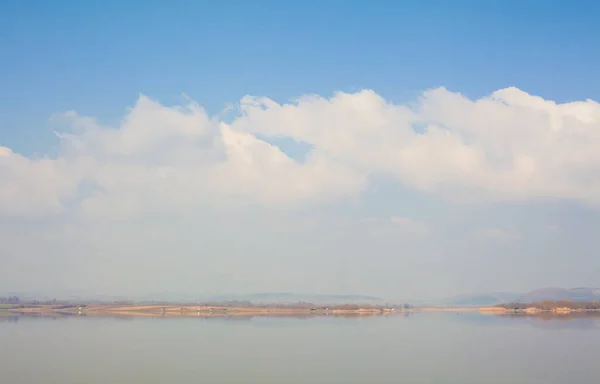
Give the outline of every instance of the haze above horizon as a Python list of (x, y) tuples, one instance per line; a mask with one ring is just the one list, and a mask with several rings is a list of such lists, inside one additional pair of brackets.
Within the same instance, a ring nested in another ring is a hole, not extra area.
[(0, 8), (0, 292), (62, 292), (74, 289), (110, 295), (137, 295), (164, 291), (197, 294), (284, 292), (355, 294), (388, 298), (435, 298), (473, 292), (528, 292), (539, 287), (597, 287), (600, 274), (600, 151), (600, 80), (597, 76), (600, 3), (589, 1), (466, 1), (344, 2), (140, 1), (118, 2), (111, 0), (100, 3), (65, 1), (1, 2)]

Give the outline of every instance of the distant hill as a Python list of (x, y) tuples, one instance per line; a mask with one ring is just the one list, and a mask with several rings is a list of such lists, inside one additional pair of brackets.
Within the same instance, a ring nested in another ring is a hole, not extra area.
[(125, 296), (109, 295), (96, 294), (87, 292), (82, 290), (58, 290), (52, 292), (52, 294), (37, 292), (7, 292), (6, 294), (0, 293), (0, 296), (17, 296), (23, 301), (31, 301), (35, 300), (42, 301), (49, 301), (56, 299), (60, 301), (83, 302), (102, 302), (125, 301), (131, 299)]
[(343, 295), (280, 293), (229, 294), (207, 295), (200, 295), (184, 294), (169, 292), (163, 292), (134, 297), (136, 301), (157, 302), (165, 301), (166, 302), (231, 302), (235, 301), (242, 302), (250, 302), (253, 304), (287, 304), (301, 302), (316, 304), (333, 304), (355, 303), (366, 304), (383, 304), (384, 300), (376, 297), (359, 295)]
[(233, 301), (248, 302), (255, 304), (288, 304), (302, 302), (317, 304), (329, 304), (333, 305), (350, 303), (355, 304), (385, 304), (384, 300), (377, 297), (361, 295), (343, 295), (280, 293), (234, 294), (210, 295), (170, 292), (160, 292), (131, 296), (121, 296), (96, 294), (83, 291), (72, 290), (57, 292), (53, 295), (31, 292), (8, 292), (0, 296), (16, 296), (25, 301), (39, 300), (43, 301), (55, 299), (69, 301), (92, 302), (105, 302), (124, 301), (147, 302), (185, 302), (189, 303), (202, 302), (229, 302)]
[(6, 292), (0, 296), (18, 296), (22, 300), (51, 300), (55, 298), (59, 300), (78, 301), (92, 301), (107, 302), (132, 300), (138, 302), (229, 302), (233, 301), (248, 302), (255, 304), (288, 304), (302, 302), (320, 305), (328, 304), (332, 305), (348, 303), (382, 305), (387, 302), (406, 303), (416, 307), (441, 306), (464, 307), (483, 307), (513, 302), (528, 303), (550, 300), (554, 301), (565, 300), (584, 302), (600, 301), (600, 288), (579, 287), (569, 289), (552, 287), (538, 289), (525, 293), (495, 292), (460, 295), (438, 300), (431, 300), (419, 301), (415, 300), (387, 301), (378, 297), (359, 295), (306, 294), (269, 292), (265, 293), (204, 295), (190, 293), (160, 292), (129, 297), (113, 295), (105, 295), (76, 290), (53, 292), (52, 296), (48, 294), (28, 292)]
[(427, 303), (430, 305), (438, 305), (462, 307), (467, 307), (490, 306), (512, 302), (527, 303), (537, 302), (547, 300), (557, 301), (558, 300), (566, 300), (584, 302), (600, 301), (600, 288), (594, 288), (582, 287), (569, 289), (552, 287), (553, 288), (546, 288), (536, 289), (527, 293), (513, 293), (503, 292), (485, 293), (469, 295), (461, 295), (434, 302)]
[(200, 298), (201, 301), (213, 301), (217, 302), (234, 301), (248, 301), (257, 304), (281, 304), (303, 302), (318, 304), (336, 304), (351, 303), (374, 304), (379, 304), (384, 302), (384, 300), (376, 297), (359, 295), (329, 295), (307, 294), (281, 293), (255, 293), (257, 294), (237, 295), (222, 295)]
[(525, 303), (537, 302), (547, 300), (567, 300), (585, 302), (600, 301), (600, 288), (592, 288), (582, 287), (569, 289), (559, 288), (552, 288), (547, 288), (537, 289), (522, 295), (517, 298), (513, 301)]
[(545, 288), (537, 289), (527, 293), (510, 293), (504, 292), (486, 293), (470, 295), (461, 295), (438, 301), (434, 303), (428, 303), (431, 305), (438, 305), (462, 307), (467, 307), (490, 306), (512, 302), (527, 303), (537, 302), (547, 300), (566, 300), (584, 302), (600, 301), (600, 289), (583, 287), (568, 289), (551, 287), (553, 288)]
[(494, 292), (490, 293), (487, 293), (471, 295), (460, 295), (440, 301), (442, 305), (458, 306), (465, 307), (470, 307), (489, 306), (513, 301), (521, 295), (517, 293), (499, 292)]

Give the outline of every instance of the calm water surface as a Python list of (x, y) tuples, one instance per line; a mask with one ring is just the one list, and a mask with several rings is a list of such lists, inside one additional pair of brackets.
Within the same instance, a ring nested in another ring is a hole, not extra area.
[(506, 317), (461, 313), (421, 313), (407, 316), (399, 315), (359, 318), (318, 317), (312, 318), (157, 318), (100, 318), (80, 317), (48, 318), (0, 316), (0, 382), (8, 384), (27, 383), (89, 383), (93, 384), (170, 383), (192, 382), (213, 383), (446, 383), (468, 384), (497, 383), (583, 384), (600, 382), (600, 317), (557, 318), (547, 319), (522, 316)]

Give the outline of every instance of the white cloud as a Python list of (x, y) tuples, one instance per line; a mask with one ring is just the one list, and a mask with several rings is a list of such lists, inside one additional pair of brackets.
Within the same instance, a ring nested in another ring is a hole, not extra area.
[[(320, 200), (342, 196), (362, 190), (366, 182), (366, 175), (354, 171), (319, 152), (312, 153), (302, 165), (288, 157), (278, 148), (245, 132), (234, 131), (224, 122), (211, 119), (199, 106), (193, 103), (185, 107), (166, 107), (142, 95), (118, 128), (103, 127), (93, 119), (78, 116), (73, 111), (60, 116), (71, 125), (73, 132), (58, 134), (63, 143), (61, 156), (54, 161), (67, 164), (63, 174), (73, 180), (75, 186), (87, 184), (87, 192), (80, 196), (78, 204), (84, 213), (93, 215), (128, 216), (143, 212), (172, 212), (221, 201), (272, 204)], [(73, 197), (70, 194), (52, 194), (56, 199)]]
[(0, 212), (11, 214), (35, 215), (42, 211), (47, 212), (58, 212), (62, 206), (61, 198), (72, 197), (76, 191), (77, 180), (73, 178), (67, 170), (68, 164), (62, 159), (31, 159), (15, 153), (5, 147), (0, 147)]
[[(117, 127), (103, 126), (94, 119), (69, 112), (61, 116), (73, 129), (60, 135), (63, 147), (56, 158), (28, 158), (0, 146), (0, 211), (11, 214), (53, 212), (71, 209), (89, 214), (113, 217), (148, 212), (169, 212), (185, 210), (204, 204), (227, 203), (287, 204), (321, 202), (359, 195), (366, 188), (370, 175), (390, 175), (407, 186), (447, 197), (469, 201), (477, 199), (518, 200), (537, 198), (565, 198), (593, 204), (600, 203), (600, 105), (593, 101), (558, 104), (513, 88), (496, 91), (488, 97), (473, 100), (441, 88), (425, 92), (415, 105), (391, 104), (371, 90), (353, 94), (339, 93), (329, 99), (306, 95), (293, 103), (279, 104), (267, 98), (244, 97), (239, 104), (240, 114), (229, 124), (210, 116), (194, 102), (182, 107), (167, 107), (142, 95)], [(304, 162), (293, 160), (280, 149), (259, 138), (285, 136), (313, 145)], [(425, 132), (418, 132), (417, 127), (426, 126)]]
[[(523, 199), (540, 197), (565, 198), (597, 203), (600, 197), (600, 153), (597, 149), (600, 139), (600, 106), (594, 101), (560, 104), (544, 100), (513, 88), (497, 91), (488, 97), (473, 101), (442, 88), (424, 93), (415, 107), (390, 104), (370, 90), (354, 94), (339, 94), (329, 100), (316, 97), (302, 98), (297, 104), (279, 105), (269, 100), (245, 98), (241, 103), (245, 115), (233, 124), (234, 129), (269, 135), (284, 134), (312, 144), (319, 150), (366, 173), (385, 173), (393, 175), (409, 186), (423, 190), (453, 195), (468, 200), (478, 196), (499, 199)], [(414, 125), (428, 125), (423, 135), (415, 131)]]

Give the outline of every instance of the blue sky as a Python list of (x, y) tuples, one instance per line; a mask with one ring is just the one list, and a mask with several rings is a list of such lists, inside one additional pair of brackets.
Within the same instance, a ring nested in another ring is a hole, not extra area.
[[(114, 291), (147, 292), (149, 282), (130, 287), (123, 276), (97, 266), (169, 266), (164, 289), (199, 292), (222, 291), (216, 284), (196, 285), (169, 260), (148, 256), (147, 234), (164, 231), (182, 221), (181, 238), (167, 236), (162, 244), (178, 244), (181, 264), (205, 269), (208, 282), (228, 278), (233, 291), (277, 290), (352, 292), (399, 297), (482, 290), (526, 290), (541, 285), (593, 285), (600, 265), (593, 257), (595, 230), (600, 228), (596, 192), (599, 162), (592, 148), (598, 141), (598, 107), (591, 102), (579, 109), (551, 104), (600, 100), (600, 80), (597, 73), (600, 4), (593, 1), (285, 1), (131, 1), (124, 2), (18, 1), (0, 3), (0, 146), (11, 160), (0, 164), (0, 180), (10, 193), (1, 196), (0, 225), (39, 241), (24, 246), (13, 236), (6, 261), (25, 276), (35, 275), (35, 249), (47, 249), (52, 256), (40, 265), (86, 276), (73, 288), (57, 281), (16, 279), (0, 285), (1, 289), (86, 288), (110, 291), (102, 283), (109, 275), (121, 282)], [(199, 246), (190, 227), (207, 225), (199, 217), (219, 218), (214, 239), (231, 232), (240, 216), (262, 224), (311, 222), (309, 234), (292, 225), (280, 239), (254, 228), (237, 228), (238, 241)], [(102, 247), (86, 230), (111, 231), (105, 219), (120, 216), (123, 232), (133, 231), (130, 258), (109, 258), (123, 246), (117, 235)], [(167, 109), (191, 99), (215, 117), (229, 105), (236, 106), (220, 119), (234, 131), (233, 137), (196, 115), (185, 117)], [(419, 130), (431, 123), (455, 133), (464, 146), (441, 146), (433, 129), (426, 143), (395, 128), (407, 124)], [(265, 97), (279, 104), (316, 94), (330, 101), (324, 105), (309, 98), (289, 117), (265, 105), (255, 109), (245, 96)], [(321, 269), (330, 276), (340, 263), (351, 271), (320, 285), (308, 286), (301, 273), (320, 260), (330, 260)], [(310, 147), (315, 162), (278, 170), (278, 154), (257, 149), (265, 143), (275, 144), (294, 161), (302, 160)], [(179, 181), (199, 174), (197, 184), (178, 185), (167, 200), (167, 185), (152, 178), (173, 171)], [(228, 219), (219, 211), (205, 213), (216, 197), (233, 192), (235, 199), (218, 206), (243, 209)], [(516, 264), (522, 269), (510, 279), (472, 277), (492, 268), (509, 274)], [(281, 280), (235, 255), (241, 252), (255, 255), (254, 265), (275, 265)], [(211, 169), (204, 161), (228, 158), (226, 174)], [(161, 224), (127, 216), (131, 213), (169, 216)], [(486, 109), (473, 101), (496, 93), (497, 106)], [(205, 127), (208, 137), (185, 139), (191, 127)], [(349, 232), (335, 242), (321, 233), (342, 228)], [(243, 133), (259, 140), (238, 153), (236, 144), (244, 142)], [(378, 267), (365, 268), (372, 252), (381, 255)], [(152, 175), (127, 174), (133, 166), (153, 170)], [(206, 149), (210, 137), (230, 150)], [(565, 136), (556, 141), (552, 123), (561, 126)], [(391, 114), (380, 104), (381, 100), (399, 107)], [(224, 255), (219, 261), (196, 255), (207, 253)], [(390, 222), (410, 233), (390, 233)], [(416, 117), (402, 109), (422, 105)], [(72, 249), (67, 245), (73, 236), (84, 240)], [(250, 181), (244, 176), (254, 172), (264, 179)], [(107, 200), (85, 200), (96, 192)], [(120, 140), (112, 136), (116, 128), (125, 132)], [(82, 119), (88, 116), (104, 124), (99, 126)], [(182, 196), (177, 188), (195, 192)], [(414, 240), (428, 233), (429, 241)], [(335, 99), (339, 91), (351, 96)], [(547, 102), (539, 108), (537, 95)], [(260, 168), (247, 168), (247, 161)]]
[(307, 93), (329, 95), (336, 90), (351, 91), (369, 88), (392, 100), (404, 101), (429, 88), (443, 86), (473, 97), (480, 97), (498, 89), (514, 86), (551, 100), (566, 101), (599, 98), (600, 81), (594, 75), (599, 54), (596, 45), (600, 27), (597, 23), (600, 5), (593, 1), (508, 1), (379, 1), (372, 3), (356, 1), (249, 2), (235, 1), (109, 1), (98, 3), (67, 1), (33, 1), (3, 2), (0, 14), (0, 82), (0, 136), (4, 142), (26, 153), (44, 150), (53, 140), (52, 129), (47, 127), (47, 120), (54, 112), (72, 110), (111, 121), (120, 117), (124, 108), (142, 92), (166, 103), (179, 103), (183, 92), (214, 113), (247, 94), (266, 95), (281, 102)]

